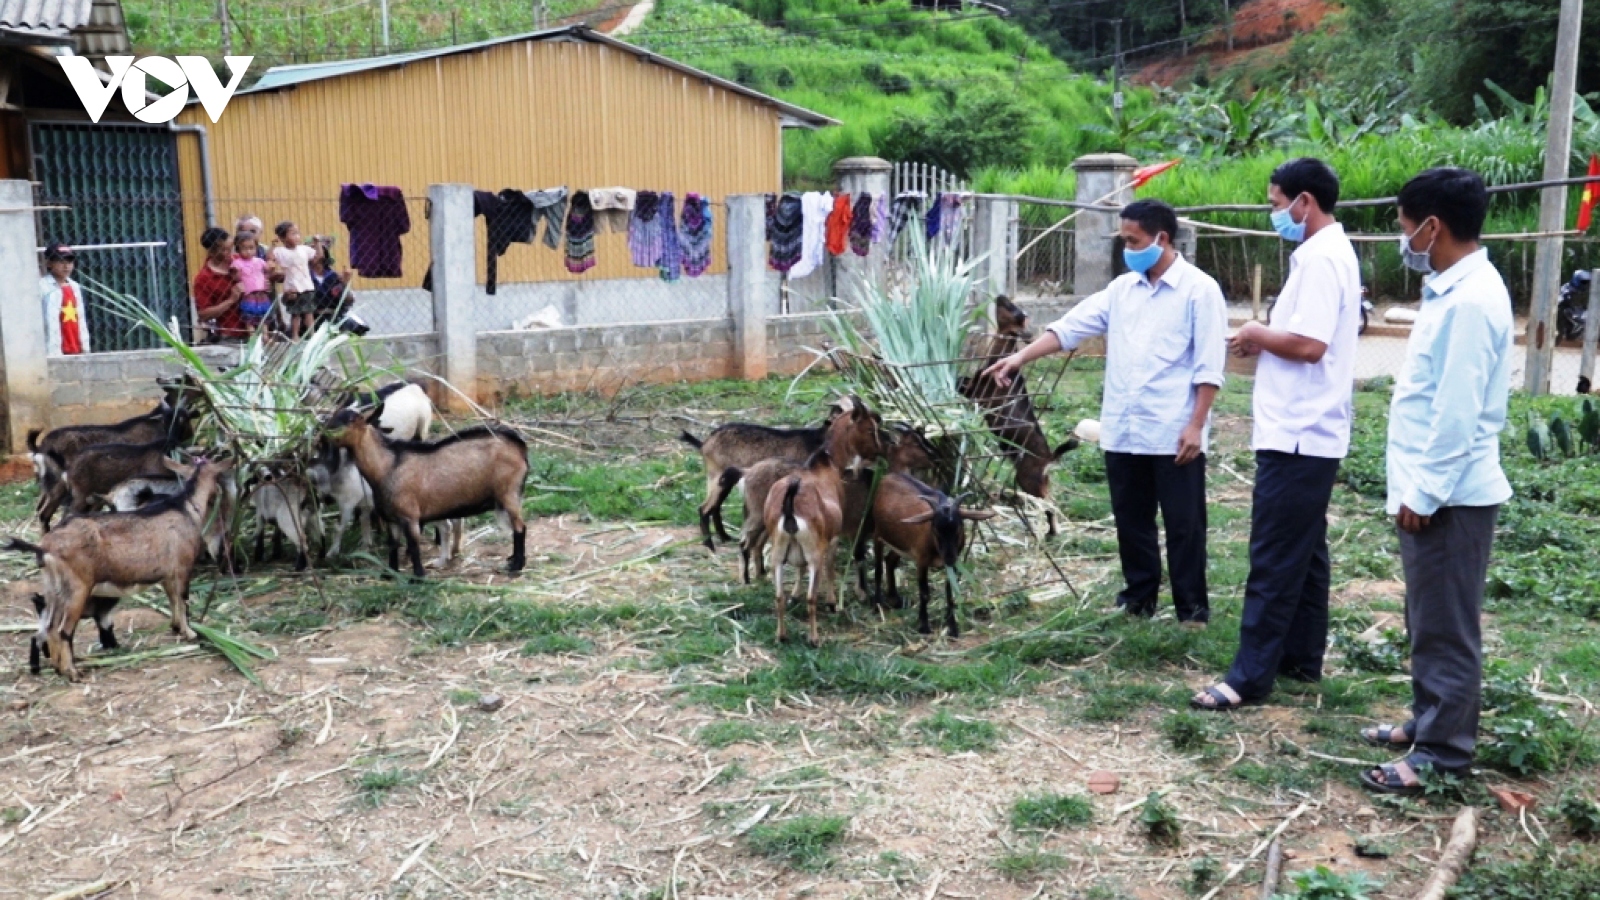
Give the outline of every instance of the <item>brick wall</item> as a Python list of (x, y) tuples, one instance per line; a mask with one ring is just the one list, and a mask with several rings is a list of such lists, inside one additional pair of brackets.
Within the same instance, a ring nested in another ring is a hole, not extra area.
[[(40, 427), (107, 423), (148, 411), (161, 396), (156, 377), (175, 377), (181, 375), (185, 367), (171, 350), (144, 350), (52, 358), (47, 361), (51, 395), (51, 420)], [(418, 371), (434, 371), (439, 342), (434, 334), (411, 334), (361, 340), (361, 352), (369, 364), (406, 374)], [(205, 345), (194, 348), (214, 371), (238, 364), (239, 348), (225, 345)]]
[(732, 322), (725, 318), (527, 331), (483, 332), (477, 336), (477, 395), (480, 401), (498, 403), (513, 395), (534, 395), (593, 389), (609, 395), (630, 384), (706, 380), (730, 377), (734, 374)]

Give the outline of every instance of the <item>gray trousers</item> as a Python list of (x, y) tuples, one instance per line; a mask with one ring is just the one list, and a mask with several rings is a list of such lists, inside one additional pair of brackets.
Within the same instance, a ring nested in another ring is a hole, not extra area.
[(1461, 770), (1472, 764), (1479, 722), (1482, 669), (1481, 611), (1490, 552), (1499, 506), (1440, 508), (1427, 528), (1419, 534), (1398, 532), (1406, 586), (1406, 623), (1411, 645), (1413, 685), (1413, 721), (1408, 730), (1417, 745), (1409, 761), (1414, 765), (1432, 764), (1436, 769)]

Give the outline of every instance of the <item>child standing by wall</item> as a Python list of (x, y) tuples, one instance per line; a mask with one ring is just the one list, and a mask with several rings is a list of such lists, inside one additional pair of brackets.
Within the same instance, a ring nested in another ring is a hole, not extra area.
[(302, 244), (299, 229), (293, 222), (283, 221), (274, 229), (281, 246), (274, 246), (271, 256), (283, 271), (283, 289), (282, 302), (290, 317), (290, 336), (295, 339), (313, 330), (316, 307), (315, 285), (310, 274), (310, 261), (317, 252), (313, 247)]
[(251, 332), (259, 329), (271, 311), (272, 303), (269, 281), (275, 274), (276, 265), (270, 265), (257, 254), (258, 242), (254, 233), (247, 230), (238, 233), (234, 238), (235, 254), (230, 266), (238, 274), (238, 284), (241, 292), (240, 311), (245, 328)]
[(312, 247), (316, 252), (311, 261), (310, 272), (315, 288), (315, 321), (318, 326), (329, 321), (339, 321), (348, 310), (349, 302), (345, 291), (351, 274), (348, 269), (341, 272), (334, 272), (334, 261), (330, 250), (331, 238), (313, 238)]
[(72, 355), (91, 352), (89, 326), (87, 320), (83, 288), (71, 278), (75, 265), (75, 255), (70, 247), (57, 243), (47, 247), (45, 255), (48, 273), (39, 281), (47, 332), (47, 356)]

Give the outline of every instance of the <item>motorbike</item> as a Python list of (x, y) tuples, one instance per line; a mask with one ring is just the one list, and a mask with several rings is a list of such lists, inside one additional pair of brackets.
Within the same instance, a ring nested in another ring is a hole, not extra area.
[(1588, 295), (1592, 287), (1591, 282), (1592, 278), (1591, 271), (1579, 270), (1573, 274), (1572, 278), (1560, 288), (1557, 312), (1557, 324), (1558, 338), (1564, 340), (1578, 340), (1582, 338), (1586, 326)]

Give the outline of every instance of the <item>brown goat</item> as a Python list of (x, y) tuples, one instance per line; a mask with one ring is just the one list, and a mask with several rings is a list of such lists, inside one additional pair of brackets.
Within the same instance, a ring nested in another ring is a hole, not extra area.
[[(994, 512), (963, 509), (955, 499), (907, 475), (890, 474), (880, 484), (872, 506), (872, 525), (878, 548), (878, 575), (886, 566), (888, 573), (890, 606), (902, 606), (894, 577), (901, 557), (910, 560), (917, 568), (920, 599), (918, 629), (923, 635), (931, 632), (928, 613), (930, 570), (953, 568), (959, 560), (965, 541), (965, 522), (992, 519)], [(951, 582), (947, 574), (945, 627), (951, 637), (960, 637)]]
[[(724, 472), (723, 479), (729, 489), (742, 481), (744, 517), (740, 542), (742, 579), (745, 584), (751, 583), (750, 567), (753, 560), (757, 579), (765, 577), (764, 549), (769, 538), (762, 513), (772, 486), (802, 468), (799, 464), (781, 460), (765, 460), (746, 470), (731, 468)], [(933, 449), (919, 432), (906, 426), (891, 426), (886, 458), (888, 472), (927, 472), (934, 464)], [(842, 536), (854, 541), (861, 529), (871, 488), (872, 472), (847, 473), (844, 480)]]
[(730, 423), (717, 427), (703, 441), (686, 431), (681, 432), (680, 439), (702, 453), (707, 480), (706, 499), (699, 508), (701, 533), (706, 548), (715, 550), (711, 529), (714, 522), (718, 537), (726, 543), (732, 540), (723, 523), (721, 508), (732, 486), (722, 487), (723, 473), (730, 467), (747, 468), (765, 460), (774, 459), (801, 464), (823, 445), (828, 426), (841, 409), (836, 404), (830, 411), (828, 419), (819, 427), (798, 429), (775, 428), (749, 423)]
[(136, 478), (155, 478), (171, 474), (165, 465), (167, 457), (181, 442), (179, 434), (171, 434), (146, 443), (133, 444), (119, 443), (100, 444), (84, 448), (68, 462), (61, 459), (53, 449), (49, 458), (64, 471), (64, 484), (71, 498), (69, 512), (76, 516), (90, 511), (100, 501), (114, 492), (118, 485)]
[(42, 531), (49, 532), (54, 514), (72, 495), (65, 481), (68, 466), (87, 448), (107, 444), (143, 444), (169, 438), (181, 443), (191, 437), (190, 415), (179, 397), (169, 389), (169, 397), (149, 413), (106, 426), (71, 426), (51, 430), (41, 438), (38, 430), (28, 432), (27, 443), (40, 488), (36, 511), (40, 518)]
[[(1042, 428), (1022, 374), (1018, 372), (1007, 387), (1001, 387), (991, 378), (980, 374), (1001, 358), (1015, 352), (1026, 333), (1027, 313), (1002, 294), (995, 299), (996, 333), (991, 335), (977, 376), (964, 378), (960, 385), (960, 393), (978, 404), (992, 433), (999, 439), (1003, 454), (1014, 464), (1017, 488), (1024, 493), (1048, 500), (1048, 466), (1078, 443), (1073, 439), (1052, 450)], [(1057, 535), (1054, 512), (1046, 510), (1047, 536)]]
[(424, 577), (420, 547), (423, 525), (432, 522), (464, 518), (496, 510), (509, 519), (514, 544), (508, 571), (520, 572), (526, 562), (526, 528), (522, 513), (522, 497), (529, 469), (526, 442), (513, 430), (497, 427), (469, 428), (435, 442), (389, 440), (377, 426), (385, 409), (381, 403), (367, 414), (351, 408), (338, 411), (327, 424), (331, 442), (350, 450), (357, 469), (372, 488), (377, 509), (390, 523), (390, 567), (399, 571), (399, 553), (393, 529), (403, 527), (414, 577)]
[(786, 640), (786, 600), (783, 575), (784, 565), (798, 554), (797, 562), (808, 570), (807, 600), (810, 644), (819, 644), (817, 613), (819, 590), (832, 596), (834, 581), (834, 550), (843, 526), (843, 478), (846, 469), (856, 460), (876, 457), (882, 453), (877, 418), (858, 402), (846, 413), (841, 413), (830, 422), (823, 446), (813, 454), (803, 469), (773, 487), (766, 499), (763, 510), (765, 529), (772, 541), (778, 641)]
[(72, 641), (77, 623), (88, 612), (97, 612), (101, 603), (91, 605), (91, 599), (112, 589), (124, 590), (140, 585), (161, 584), (170, 603), (173, 631), (186, 640), (197, 637), (188, 624), (186, 606), (191, 575), (204, 543), (206, 514), (218, 492), (218, 479), (232, 467), (228, 462), (201, 462), (193, 468), (169, 461), (166, 467), (189, 478), (184, 491), (132, 512), (91, 514), (72, 518), (34, 544), (12, 539), (10, 548), (35, 553), (43, 569), (42, 584), (45, 603), (38, 640), (43, 643), (56, 670), (71, 682), (80, 678), (74, 663)]

